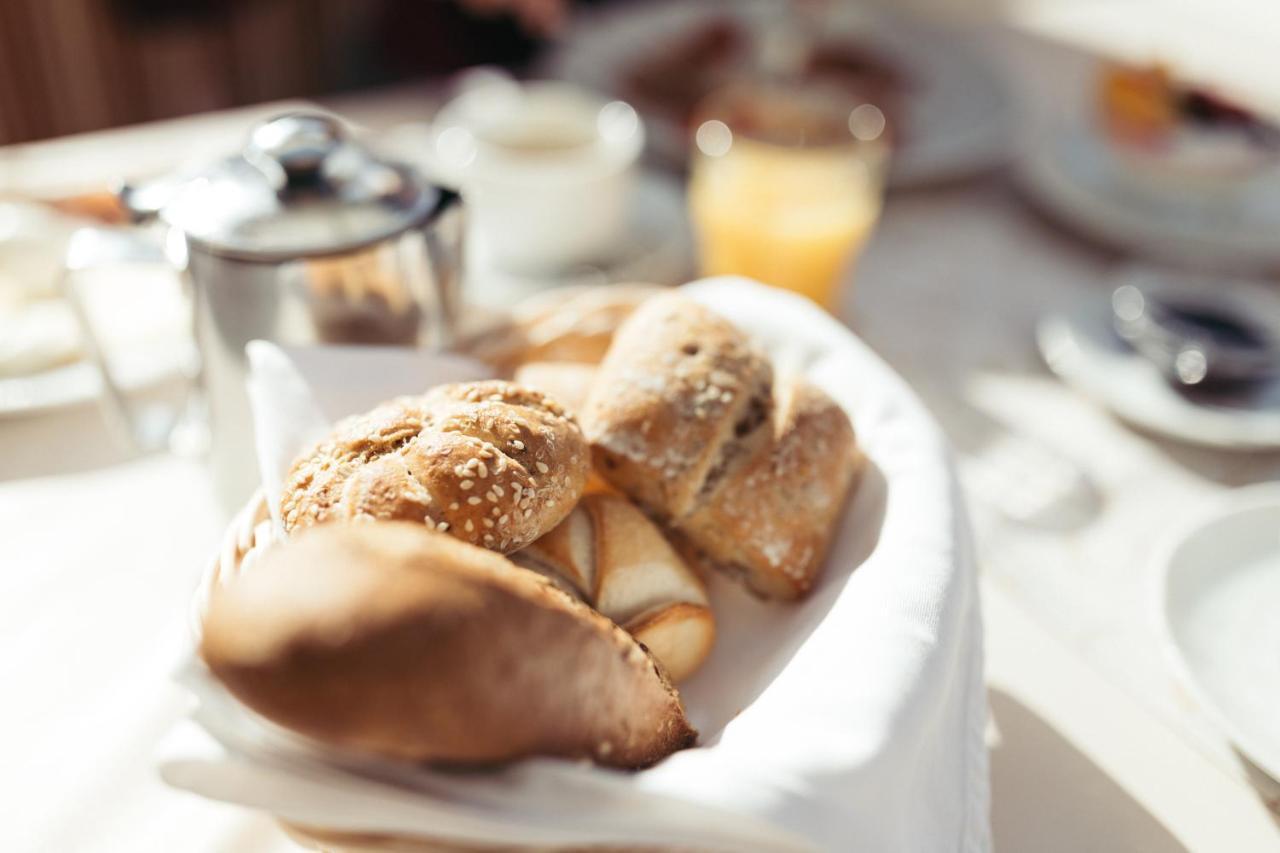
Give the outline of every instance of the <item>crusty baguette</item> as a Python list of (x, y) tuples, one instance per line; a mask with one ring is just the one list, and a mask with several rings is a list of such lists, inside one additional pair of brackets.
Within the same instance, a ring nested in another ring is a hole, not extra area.
[(844, 411), (823, 392), (798, 377), (775, 383), (766, 360), (753, 350), (746, 335), (705, 307), (675, 293), (648, 300), (621, 328), (600, 370), (580, 420), (592, 447), (594, 470), (664, 523), (685, 554), (744, 581), (752, 591), (764, 597), (790, 599), (805, 595), (816, 581), (857, 466), (858, 456), (852, 425)]
[(339, 423), (329, 436), (299, 458), (290, 471), (280, 506), (286, 532), (331, 520), (371, 519), (419, 521), (473, 544), (506, 553), (524, 546), (555, 526), (570, 511), (582, 493), (590, 467), (588, 448), (576, 423), (557, 402), (539, 390), (497, 380), (441, 386), (420, 397), (404, 397)]
[(201, 657), (235, 697), (271, 721), (334, 747), (404, 760), (484, 765), (538, 755), (588, 758), (608, 766), (642, 767), (691, 744), (695, 737), (678, 696), (660, 668), (629, 634), (537, 575), (517, 567), (498, 555), (408, 522), (320, 525), (268, 550), (252, 570), (213, 590), (203, 625)]
[(652, 521), (623, 497), (588, 494), (559, 526), (512, 557), (516, 563), (549, 576), (563, 587), (568, 588), (643, 642), (677, 683), (689, 677), (705, 660), (714, 641), (715, 623), (701, 579), (690, 569)]

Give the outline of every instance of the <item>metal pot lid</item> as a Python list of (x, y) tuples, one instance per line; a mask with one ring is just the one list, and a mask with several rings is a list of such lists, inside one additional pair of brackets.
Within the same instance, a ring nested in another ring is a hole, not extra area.
[(213, 253), (266, 262), (345, 252), (389, 238), (422, 222), (439, 206), (446, 192), (429, 183), (408, 167), (379, 159), (374, 153), (349, 137), (340, 120), (321, 113), (298, 112), (281, 115), (255, 126), (243, 151), (186, 180), (160, 211), (160, 218), (186, 233), (189, 240)]

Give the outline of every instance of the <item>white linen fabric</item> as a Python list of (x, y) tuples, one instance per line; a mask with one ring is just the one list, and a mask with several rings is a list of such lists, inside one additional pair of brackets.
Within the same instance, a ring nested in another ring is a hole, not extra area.
[[(779, 372), (801, 371), (847, 408), (869, 461), (815, 592), (799, 604), (764, 603), (719, 578), (709, 585), (720, 633), (707, 666), (680, 688), (701, 743), (642, 772), (624, 773), (552, 759), (531, 760), (493, 773), (457, 774), (333, 755), (273, 728), (239, 706), (194, 661), (181, 676), (197, 698), (196, 712), (166, 743), (161, 760), (163, 777), (173, 786), (268, 812), (295, 823), (344, 831), (398, 834), (473, 843), (554, 845), (647, 844), (730, 850), (988, 851), (990, 847), (981, 630), (971, 535), (947, 444), (938, 427), (903, 381), (848, 330), (804, 298), (741, 279), (724, 277), (687, 284), (683, 290), (755, 336), (769, 351)], [(483, 368), (464, 360), (417, 353), (366, 351), (355, 359), (323, 349), (288, 352), (253, 343), (251, 389), (264, 482), (273, 496), (295, 452), (330, 419), (436, 383), (479, 376)]]

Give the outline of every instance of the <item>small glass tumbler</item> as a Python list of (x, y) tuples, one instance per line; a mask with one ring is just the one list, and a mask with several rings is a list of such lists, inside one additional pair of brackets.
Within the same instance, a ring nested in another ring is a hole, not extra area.
[(841, 285), (873, 230), (881, 209), (888, 150), (884, 140), (885, 118), (879, 108), (844, 91), (819, 86), (767, 82), (736, 84), (713, 94), (698, 110), (689, 186), (690, 213), (697, 235), (701, 271), (705, 275), (738, 274), (806, 295), (829, 310), (835, 308)]

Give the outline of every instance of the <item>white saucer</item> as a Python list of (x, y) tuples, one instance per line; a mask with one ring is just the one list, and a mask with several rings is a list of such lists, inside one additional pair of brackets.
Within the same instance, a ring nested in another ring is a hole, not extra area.
[[(1122, 419), (1151, 432), (1194, 444), (1232, 450), (1266, 450), (1280, 448), (1280, 379), (1273, 379), (1250, 397), (1247, 405), (1222, 406), (1199, 402), (1171, 387), (1156, 366), (1129, 348), (1114, 332), (1107, 297), (1101, 293), (1066, 310), (1049, 314), (1037, 324), (1036, 335), (1039, 351), (1052, 371), (1076, 389), (1103, 404)], [(1259, 303), (1273, 301), (1270, 294), (1240, 288), (1240, 294), (1247, 292)]]
[(1280, 781), (1280, 514), (1280, 484), (1270, 483), (1237, 491), (1162, 553), (1158, 565), (1160, 572), (1159, 618), (1173, 665), (1238, 748), (1259, 767)]
[[(965, 40), (962, 33), (882, 18), (863, 30), (877, 50), (899, 65), (914, 84), (904, 99), (906, 140), (894, 153), (888, 182), (893, 186), (921, 186), (955, 179), (1000, 165), (1008, 154), (1013, 132), (1013, 100), (997, 73)], [(778, 4), (765, 0), (742, 0), (736, 3), (686, 2), (632, 4), (579, 15), (547, 65), (550, 74), (625, 100), (623, 74), (637, 59), (710, 19), (732, 16), (746, 27), (766, 26)], [(651, 149), (664, 163), (683, 165), (688, 151), (688, 132), (669, 117), (643, 112)], [(834, 4), (828, 14), (829, 32), (840, 32), (854, 10)], [(867, 14), (854, 14), (857, 25), (866, 25)]]
[(1200, 191), (1171, 183), (1163, 185), (1137, 178), (1109, 149), (1103, 139), (1081, 122), (1030, 148), (1016, 170), (1021, 187), (1051, 214), (1092, 239), (1146, 256), (1201, 268), (1243, 271), (1273, 270), (1280, 261), (1280, 168), (1261, 172), (1232, 190)]

